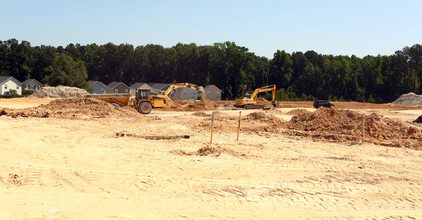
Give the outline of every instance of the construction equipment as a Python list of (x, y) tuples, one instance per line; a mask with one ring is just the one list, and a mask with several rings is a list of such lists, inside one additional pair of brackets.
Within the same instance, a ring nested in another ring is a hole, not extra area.
[(273, 107), (277, 106), (279, 105), (278, 101), (275, 101), (276, 87), (276, 85), (268, 85), (270, 86), (266, 86), (259, 88), (255, 89), (251, 96), (249, 97), (245, 97), (242, 99), (237, 99), (234, 106), (239, 108), (252, 109), (256, 109), (265, 108), (265, 106), (261, 104), (257, 104), (257, 98), (259, 93), (266, 92), (272, 92), (272, 103)]
[(107, 102), (117, 107), (129, 106), (133, 107), (143, 114), (149, 114), (152, 110), (152, 108), (159, 108), (166, 107), (167, 103), (171, 101), (170, 96), (173, 90), (177, 88), (181, 88), (186, 87), (194, 89), (201, 92), (203, 95), (203, 88), (189, 83), (180, 83), (171, 85), (168, 89), (161, 94), (153, 94), (150, 88), (140, 88), (135, 92), (135, 97), (131, 97), (129, 93), (121, 94), (108, 94), (88, 95), (85, 97), (89, 98), (93, 98)]
[(171, 100), (171, 95), (175, 89), (180, 88), (189, 88), (200, 92), (201, 94), (201, 98), (204, 98), (204, 90), (202, 86), (198, 86), (193, 84), (187, 83), (176, 83), (178, 84), (173, 84), (165, 91), (163, 91), (161, 95), (163, 95), (166, 99)]

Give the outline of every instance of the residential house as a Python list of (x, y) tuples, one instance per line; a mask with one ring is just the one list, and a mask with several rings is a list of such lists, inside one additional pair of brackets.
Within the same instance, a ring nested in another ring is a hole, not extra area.
[(192, 99), (197, 100), (199, 98), (200, 94), (200, 92), (196, 90), (189, 88), (185, 87), (187, 88), (179, 88), (175, 89), (174, 96), (175, 99), (179, 99), (184, 100)]
[(22, 83), (22, 89), (25, 90), (30, 90), (34, 92), (39, 89), (43, 87), (43, 84), (38, 81), (35, 79), (28, 79), (23, 82)]
[(158, 94), (163, 91), (166, 91), (170, 86), (170, 84), (160, 83), (148, 83), (151, 87), (152, 89), (152, 93), (154, 93)]
[(218, 86), (213, 85), (209, 85), (204, 88), (205, 95), (205, 99), (216, 100), (221, 100), (221, 98), (222, 90), (217, 87)]
[(18, 95), (22, 95), (22, 83), (15, 78), (11, 76), (0, 76), (0, 96), (8, 96), (10, 90), (14, 90), (16, 91)]
[(125, 83), (121, 82), (113, 82), (109, 84), (108, 84), (106, 89), (106, 93), (129, 93), (130, 91), (130, 89)]
[(130, 91), (131, 95), (135, 95), (136, 91), (140, 88), (148, 88), (152, 90), (152, 87), (146, 83), (137, 82), (137, 83), (132, 84), (130, 87)]
[(91, 80), (87, 82), (89, 83), (89, 84), (94, 90), (93, 94), (105, 94), (106, 92), (107, 86), (103, 83), (99, 81), (95, 81)]

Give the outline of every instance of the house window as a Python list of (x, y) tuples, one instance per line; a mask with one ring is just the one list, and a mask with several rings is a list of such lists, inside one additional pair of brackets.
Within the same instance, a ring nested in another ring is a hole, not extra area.
[(116, 87), (115, 92), (116, 93), (118, 93), (118, 89)]
[(7, 89), (7, 84), (5, 84), (5, 89)]
[(129, 92), (128, 89), (125, 89), (125, 93), (128, 93)]
[(16, 89), (19, 90), (19, 86), (17, 86)]

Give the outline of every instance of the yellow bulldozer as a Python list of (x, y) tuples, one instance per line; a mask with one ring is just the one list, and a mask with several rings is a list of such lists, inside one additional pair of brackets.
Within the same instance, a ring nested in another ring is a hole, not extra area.
[(265, 106), (260, 104), (257, 104), (257, 98), (259, 93), (266, 92), (271, 92), (272, 96), (272, 103), (273, 107), (278, 106), (280, 102), (276, 101), (275, 102), (276, 89), (276, 85), (268, 85), (270, 86), (266, 86), (259, 88), (255, 89), (253, 93), (249, 97), (245, 97), (241, 99), (237, 99), (234, 106), (239, 108), (252, 109), (256, 109), (265, 108)]
[(202, 87), (193, 84), (187, 83), (180, 83), (176, 84), (173, 84), (165, 91), (160, 94), (153, 94), (150, 88), (139, 88), (136, 92), (133, 98), (129, 93), (121, 94), (108, 94), (88, 95), (85, 97), (89, 98), (93, 98), (104, 101), (110, 103), (115, 106), (121, 106), (119, 107), (127, 106), (131, 106), (138, 110), (141, 114), (149, 114), (152, 110), (152, 108), (159, 108), (166, 107), (167, 103), (171, 101), (170, 97), (173, 91), (178, 88), (190, 88), (200, 92), (202, 97), (204, 97), (204, 91)]

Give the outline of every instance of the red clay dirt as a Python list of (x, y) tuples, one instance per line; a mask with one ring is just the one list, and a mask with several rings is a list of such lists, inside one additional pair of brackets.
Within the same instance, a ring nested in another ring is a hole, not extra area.
[[(422, 150), (422, 135), (419, 129), (414, 126), (408, 125), (400, 121), (387, 118), (374, 113), (366, 117), (363, 114), (348, 110), (338, 110), (335, 108), (320, 108), (314, 112), (305, 113), (294, 116), (287, 125), (289, 130), (286, 133), (293, 136), (298, 136), (309, 137), (315, 140), (324, 140), (338, 142), (345, 142), (350, 141), (353, 143), (358, 143), (363, 141), (385, 146), (402, 147)], [(360, 132), (364, 123), (364, 134)], [(365, 123), (362, 122), (365, 117)]]
[(126, 107), (122, 108), (116, 107), (106, 102), (94, 99), (82, 98), (69, 98), (67, 99), (58, 99), (54, 100), (47, 104), (43, 104), (38, 107), (15, 110), (16, 109), (0, 109), (0, 115), (12, 116), (12, 118), (21, 117), (55, 118), (68, 119), (79, 119), (100, 118), (116, 116), (121, 117), (140, 117), (140, 114), (134, 109), (130, 107)]

